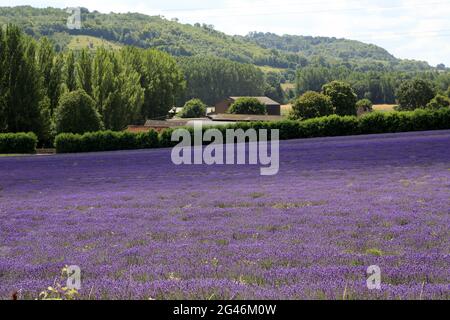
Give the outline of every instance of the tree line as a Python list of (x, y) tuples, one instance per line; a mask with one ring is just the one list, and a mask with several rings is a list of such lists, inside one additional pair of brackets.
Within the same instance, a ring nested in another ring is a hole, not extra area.
[[(208, 105), (214, 105), (222, 99), (228, 96), (260, 96), (264, 95), (268, 86), (272, 88), (268, 83), (264, 74), (260, 69), (252, 65), (234, 62), (226, 59), (209, 56), (198, 56), (192, 57), (178, 58), (181, 67), (185, 75), (187, 86), (185, 93), (181, 98), (181, 102), (189, 100), (193, 98), (198, 98)], [(278, 85), (272, 83), (273, 86)]]
[[(41, 141), (50, 142), (55, 134), (65, 129), (57, 124), (58, 115), (71, 114), (65, 105), (59, 108), (61, 102), (83, 101), (89, 104), (80, 91), (85, 93), (94, 101), (95, 110), (100, 115), (101, 127), (110, 130), (121, 130), (130, 124), (141, 124), (147, 119), (164, 119), (172, 107), (181, 105), (193, 98), (198, 98), (211, 106), (229, 95), (256, 96), (273, 93), (283, 96), (277, 79), (268, 78), (260, 69), (252, 65), (234, 62), (226, 59), (208, 56), (204, 57), (188, 57), (176, 59), (166, 53), (152, 49), (142, 49), (134, 47), (125, 47), (116, 51), (99, 48), (94, 51), (86, 50), (57, 52), (53, 42), (44, 36), (37, 41), (23, 33), (17, 26), (9, 25), (4, 29), (0, 28), (0, 132), (10, 132), (31, 131), (36, 133)], [(66, 94), (77, 92), (78, 97), (72, 96), (63, 98)]]
[[(74, 117), (74, 102), (81, 101), (96, 110), (86, 109), (93, 118), (99, 115), (99, 127), (111, 130), (121, 130), (130, 124), (141, 124), (147, 119), (164, 119), (173, 106), (181, 106), (190, 99), (197, 98), (209, 105), (213, 105), (227, 96), (256, 96), (265, 95), (281, 103), (287, 100), (280, 84), (288, 80), (283, 73), (275, 72), (263, 73), (259, 67), (212, 56), (174, 57), (158, 50), (127, 47), (115, 51), (99, 48), (95, 51), (82, 50), (57, 52), (55, 43), (45, 37), (35, 40), (16, 26), (10, 25), (0, 30), (0, 132), (35, 132), (42, 143), (51, 144), (56, 133), (64, 129), (63, 115)], [(446, 100), (443, 94), (450, 85), (450, 74), (444, 70), (421, 72), (389, 72), (379, 71), (359, 72), (343, 65), (331, 65), (317, 58), (313, 65), (308, 64), (298, 69), (296, 77), (296, 90), (286, 97), (293, 99), (309, 91), (321, 92), (324, 85), (334, 80), (342, 80), (348, 83), (358, 99), (368, 99), (375, 103), (392, 103), (417, 97), (416, 92), (424, 87), (401, 91), (402, 84), (419, 77), (431, 88), (425, 95), (427, 102), (434, 97), (434, 105), (442, 105)]]
[[(353, 116), (360, 115), (371, 112), (373, 104), (371, 100), (365, 98), (358, 101), (358, 97), (355, 91), (349, 83), (335, 80), (322, 86), (320, 90), (310, 90), (304, 93), (294, 100), (292, 104), (292, 110), (289, 116), (292, 119), (302, 119), (302, 120), (327, 116), (334, 114), (340, 116)], [(446, 109), (450, 109), (450, 85), (446, 92), (436, 90), (430, 81), (416, 78), (411, 80), (404, 81), (396, 92), (399, 105), (395, 108), (399, 111), (413, 111), (417, 109), (428, 109), (433, 110)]]
[(442, 71), (401, 72), (397, 71), (387, 72), (381, 69), (380, 71), (355, 71), (345, 66), (338, 66), (320, 65), (316, 64), (300, 68), (297, 71), (295, 85), (295, 95), (301, 95), (308, 91), (321, 91), (322, 86), (334, 80), (344, 81), (350, 84), (359, 99), (368, 99), (377, 104), (396, 104), (399, 97), (397, 93), (401, 86), (404, 82), (418, 78), (422, 79), (430, 83), (434, 91), (443, 92), (450, 86), (450, 73)]

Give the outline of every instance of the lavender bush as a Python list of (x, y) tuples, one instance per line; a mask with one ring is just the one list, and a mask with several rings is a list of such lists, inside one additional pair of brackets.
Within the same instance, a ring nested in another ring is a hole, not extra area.
[[(258, 166), (175, 166), (170, 162), (170, 149), (34, 157), (0, 158), (0, 298), (7, 299), (18, 290), (21, 299), (34, 299), (58, 277), (65, 265), (79, 265), (82, 271), (82, 287), (79, 293), (82, 299), (418, 299), (450, 299), (450, 293), (450, 227), (450, 131), (441, 132), (317, 139), (282, 142), (280, 151), (281, 167), (278, 176), (260, 177)], [(383, 273), (381, 290), (368, 290), (366, 269), (371, 265), (378, 265)]]

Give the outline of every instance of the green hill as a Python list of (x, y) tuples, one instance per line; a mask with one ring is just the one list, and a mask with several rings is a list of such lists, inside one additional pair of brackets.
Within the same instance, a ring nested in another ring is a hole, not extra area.
[(304, 55), (305, 57), (318, 56), (330, 57), (337, 60), (347, 61), (354, 60), (371, 60), (383, 62), (394, 62), (398, 60), (384, 49), (377, 46), (352, 40), (323, 37), (312, 37), (285, 35), (281, 36), (270, 33), (261, 33), (253, 32), (244, 38), (264, 48), (275, 49), (284, 52), (290, 52)]
[(65, 10), (52, 8), (39, 9), (26, 6), (19, 7), (0, 7), (0, 24), (13, 23), (23, 28), (25, 32), (35, 37), (47, 36), (55, 42), (58, 48), (62, 50), (68, 47), (77, 47), (72, 36), (89, 36), (91, 42), (107, 41), (107, 46), (130, 45), (146, 48), (155, 48), (177, 56), (212, 55), (240, 62), (281, 69), (294, 69), (298, 66), (310, 63), (333, 64), (345, 64), (353, 69), (366, 70), (422, 70), (431, 68), (425, 63), (399, 60), (380, 47), (352, 40), (321, 37), (279, 36), (272, 34), (252, 33), (245, 37), (239, 36), (230, 36), (215, 30), (211, 26), (198, 24), (193, 25), (183, 24), (157, 16), (150, 16), (134, 13), (123, 14), (91, 12), (82, 8), (82, 22), (83, 26), (81, 30), (69, 30), (66, 26), (66, 20), (69, 15)]

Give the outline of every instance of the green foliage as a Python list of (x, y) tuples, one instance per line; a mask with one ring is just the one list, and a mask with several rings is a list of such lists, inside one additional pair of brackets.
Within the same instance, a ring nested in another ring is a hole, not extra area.
[[(140, 124), (147, 118), (163, 118), (174, 105), (183, 105), (186, 100), (197, 97), (211, 105), (227, 96), (253, 96), (266, 95), (281, 102), (285, 99), (279, 83), (297, 81), (297, 93), (301, 94), (309, 90), (319, 91), (323, 85), (333, 80), (349, 82), (359, 99), (367, 98), (376, 103), (395, 103), (397, 90), (407, 109), (426, 106), (436, 94), (415, 94), (417, 87), (402, 95), (401, 84), (419, 78), (442, 94), (450, 85), (450, 73), (443, 70), (439, 71), (422, 62), (396, 59), (379, 47), (342, 39), (287, 36), (278, 36), (271, 34), (251, 34), (246, 37), (228, 36), (206, 25), (184, 25), (158, 17), (150, 17), (138, 14), (102, 14), (82, 9), (83, 30), (66, 30), (67, 13), (62, 9), (18, 7), (14, 8), (0, 8), (0, 24), (17, 23), (25, 33), (13, 26), (0, 29), (0, 117), (0, 132), (35, 131), (41, 144), (51, 142), (56, 110), (61, 94), (82, 88), (93, 97), (107, 129), (120, 130), (129, 124)], [(73, 38), (82, 35), (116, 44), (117, 51), (63, 51)], [(128, 47), (118, 50), (121, 44), (161, 50), (180, 57), (176, 61), (168, 55), (154, 50), (146, 50)], [(338, 114), (354, 114), (350, 105), (348, 109)], [(266, 74), (251, 64), (261, 65)], [(445, 101), (440, 97), (433, 106)], [(184, 92), (184, 77), (188, 86)], [(38, 44), (30, 36), (40, 39)]]
[(376, 112), (367, 114), (359, 118), (352, 116), (346, 116), (342, 117), (335, 115), (301, 121), (293, 121), (277, 123), (273, 123), (270, 127), (273, 129), (278, 128), (281, 130), (280, 135), (282, 139), (305, 138), (311, 137), (334, 136), (364, 134), (389, 133), (431, 130), (450, 129), (450, 109), (441, 109), (436, 111), (424, 110), (419, 110), (412, 112), (402, 112), (380, 113)]
[(95, 107), (95, 101), (82, 90), (72, 91), (61, 96), (60, 102), (57, 108), (55, 117), (56, 131), (58, 133), (81, 133), (97, 131), (101, 129), (103, 125), (102, 126), (101, 118)]
[[(334, 115), (300, 121), (289, 120), (273, 122), (237, 123), (233, 125), (214, 127), (225, 135), (227, 129), (238, 129), (247, 130), (252, 128), (256, 130), (263, 129), (280, 129), (280, 140), (320, 137), (355, 135), (364, 134), (406, 132), (414, 131), (450, 129), (450, 108), (437, 110), (417, 110), (412, 112), (370, 113), (358, 118), (354, 116), (340, 116)], [(61, 134), (56, 137), (55, 144), (58, 153), (85, 152), (120, 150), (132, 149), (173, 147), (178, 143), (171, 141), (172, 132), (178, 128), (163, 130), (159, 135), (155, 132), (137, 134), (125, 132), (113, 132), (109, 131), (103, 132), (87, 133), (83, 135), (71, 134)], [(189, 127), (187, 130), (194, 134), (193, 128)], [(210, 127), (203, 127), (204, 132)]]
[(259, 115), (263, 115), (267, 114), (267, 108), (265, 104), (261, 103), (258, 99), (254, 98), (246, 97), (241, 97), (243, 98), (238, 98), (230, 107), (228, 112), (232, 114), (236, 114)]
[(92, 152), (103, 151), (127, 150), (156, 148), (159, 144), (158, 135), (155, 131), (151, 130), (149, 132), (143, 133), (138, 133), (103, 131), (88, 133), (82, 135), (78, 134), (64, 133), (58, 135), (55, 139), (55, 146), (58, 153)]
[(64, 77), (63, 73), (64, 65), (64, 57), (60, 54), (53, 58), (52, 68), (51, 69), (49, 82), (47, 84), (47, 94), (49, 101), (49, 109), (50, 113), (49, 116), (52, 117), (54, 116), (54, 112), (59, 102), (59, 98), (63, 92), (64, 82)]
[(324, 37), (280, 36), (269, 33), (252, 33), (247, 36), (230, 36), (215, 30), (212, 26), (203, 24), (188, 25), (169, 20), (159, 16), (150, 16), (134, 13), (123, 14), (91, 12), (82, 8), (83, 29), (79, 30), (67, 30), (65, 25), (68, 15), (65, 10), (52, 8), (38, 9), (27, 7), (17, 7), (15, 8), (0, 8), (0, 24), (14, 23), (24, 28), (27, 33), (36, 37), (47, 35), (55, 42), (60, 50), (64, 49), (71, 43), (72, 37), (87, 36), (95, 37), (99, 42), (107, 40), (114, 45), (119, 44), (144, 48), (154, 48), (176, 56), (212, 55), (243, 63), (251, 63), (263, 66), (293, 69), (311, 64), (330, 64), (349, 65), (352, 70), (373, 71), (383, 68), (398, 71), (428, 71), (432, 68), (426, 63), (418, 61), (398, 60), (381, 47), (356, 41)]
[(142, 69), (141, 83), (145, 90), (144, 95), (144, 103), (142, 107), (142, 114), (145, 119), (161, 118), (167, 115), (171, 108), (175, 106), (177, 99), (185, 87), (183, 74), (175, 59), (166, 53), (151, 49), (139, 52), (142, 57), (141, 65)]
[(191, 100), (187, 102), (184, 106), (182, 111), (178, 114), (179, 117), (184, 118), (198, 118), (205, 117), (206, 113), (207, 106), (199, 99), (191, 99)]
[(350, 85), (344, 82), (338, 81), (333, 81), (323, 86), (322, 90), (324, 94), (330, 97), (333, 106), (336, 114), (341, 116), (350, 115), (356, 115), (356, 107), (357, 97)]
[(368, 99), (361, 99), (363, 100), (359, 100), (356, 104), (356, 107), (359, 114), (363, 113), (372, 112), (373, 110), (373, 103)]
[(0, 115), (2, 115), (2, 120), (0, 120), (0, 130), (10, 132), (25, 132), (32, 131), (41, 136), (42, 134), (42, 126), (41, 111), (39, 105), (43, 91), (41, 85), (42, 83), (36, 57), (36, 44), (21, 32), (17, 27), (9, 25), (4, 32), (1, 33), (0, 46), (0, 64), (2, 68), (0, 75)]
[(359, 134), (358, 122), (355, 116), (345, 116), (331, 115), (331, 116), (306, 120), (301, 125), (302, 134), (307, 138), (312, 137), (341, 136)]
[(448, 108), (450, 107), (450, 98), (444, 95), (439, 94), (429, 102), (426, 107), (429, 109), (433, 109)]
[[(183, 75), (175, 60), (167, 54), (153, 50), (144, 50), (133, 48), (126, 48), (119, 51), (108, 51), (102, 48), (93, 53), (88, 51), (56, 53), (51, 42), (45, 37), (41, 38), (38, 44), (31, 38), (23, 34), (17, 27), (9, 26), (5, 29), (0, 28), (0, 66), (2, 71), (0, 75), (0, 132), (34, 131), (43, 145), (51, 145), (55, 131), (61, 130), (82, 131), (99, 129), (98, 125), (86, 124), (85, 118), (77, 125), (68, 114), (64, 116), (66, 128), (61, 129), (62, 122), (61, 111), (58, 118), (55, 111), (62, 95), (81, 89), (94, 99), (96, 108), (99, 112), (106, 129), (121, 130), (130, 124), (140, 124), (147, 118), (165, 116), (174, 105), (184, 86)], [(70, 128), (66, 126), (72, 121)]]
[(65, 67), (64, 71), (65, 77), (64, 76), (66, 88), (69, 92), (72, 91), (76, 90), (77, 86), (76, 73), (76, 69), (75, 56), (73, 51), (69, 51), (66, 56), (65, 59)]
[(66, 266), (62, 269), (59, 281), (55, 280), (53, 286), (49, 286), (45, 291), (40, 292), (38, 300), (75, 300), (79, 295), (78, 290), (74, 289), (70, 289), (66, 286), (61, 285), (61, 283), (66, 282), (71, 275), (69, 272), (69, 268), (70, 267)]
[(57, 43), (59, 48), (64, 49), (71, 41), (71, 36), (86, 35), (125, 45), (131, 45), (144, 48), (154, 48), (178, 56), (213, 55), (238, 62), (284, 68), (294, 68), (319, 55), (323, 55), (329, 60), (345, 61), (356, 58), (358, 62), (369, 66), (371, 61), (385, 61), (391, 63), (398, 61), (384, 50), (376, 46), (364, 44), (360, 42), (330, 38), (297, 37), (291, 36), (281, 37), (270, 34), (251, 34), (247, 37), (235, 36), (230, 36), (215, 30), (212, 26), (203, 24), (189, 25), (167, 20), (159, 16), (148, 16), (134, 13), (120, 14), (103, 14), (96, 12), (90, 12), (86, 9), (82, 10), (83, 29), (79, 30), (67, 30), (65, 24), (68, 16), (65, 10), (49, 8), (43, 9), (35, 9), (30, 7), (0, 8), (0, 23), (15, 23), (24, 28), (26, 32), (35, 36), (48, 35)]
[[(137, 123), (142, 117), (141, 113), (144, 102), (144, 88), (141, 87), (141, 76), (132, 64), (125, 52), (120, 52), (108, 51), (104, 48), (100, 48), (96, 51), (93, 63), (92, 79), (93, 97), (96, 102), (97, 108), (101, 116), (106, 129), (115, 130), (123, 130), (127, 125)], [(156, 84), (155, 88), (160, 88)]]
[(38, 140), (34, 133), (6, 133), (4, 134), (0, 134), (0, 154), (20, 154), (35, 153)]
[(295, 100), (292, 106), (292, 112), (290, 117), (294, 119), (307, 119), (321, 117), (331, 115), (333, 112), (333, 106), (330, 98), (322, 94), (312, 91), (308, 91), (302, 95), (302, 96)]
[(206, 56), (198, 56), (200, 57), (178, 58), (179, 64), (185, 75), (187, 85), (185, 93), (180, 104), (181, 106), (184, 101), (197, 97), (209, 105), (213, 105), (229, 96), (260, 96), (264, 94), (265, 81), (263, 72), (256, 67), (249, 64), (243, 64), (234, 62), (221, 58)]
[(357, 68), (353, 68), (349, 65), (332, 64), (328, 65), (310, 65), (300, 68), (297, 72), (295, 83), (296, 91), (297, 95), (300, 95), (307, 91), (321, 91), (322, 86), (333, 80), (337, 80), (346, 82), (350, 84), (360, 100), (366, 98), (377, 104), (392, 104), (396, 103), (396, 97), (395, 93), (402, 82), (417, 77), (421, 77), (429, 79), (441, 87), (445, 86), (448, 79), (443, 75), (436, 72), (411, 71), (407, 72), (394, 71), (386, 67), (381, 67), (375, 70), (369, 70)]
[(302, 94), (309, 91), (313, 91), (320, 92), (325, 84), (332, 80), (333, 76), (330, 73), (329, 69), (324, 67), (309, 67), (305, 68), (297, 70), (296, 86), (296, 91), (298, 95)]
[(418, 110), (407, 112), (396, 112), (382, 113), (376, 112), (364, 115), (359, 121), (359, 125), (362, 133), (370, 134), (403, 132), (445, 129), (449, 129), (450, 125), (450, 122), (445, 122), (450, 120), (450, 109), (443, 109), (435, 111), (416, 109)]
[(51, 81), (52, 74), (53, 62), (55, 55), (53, 44), (45, 36), (39, 40), (36, 56), (37, 62), (37, 67), (39, 71), (41, 78), (42, 83), (41, 84), (44, 90), (44, 94), (48, 96), (49, 94), (47, 86)]
[(83, 49), (80, 54), (80, 55), (76, 64), (76, 79), (77, 87), (85, 91), (88, 95), (92, 96), (93, 91), (92, 84), (93, 75), (92, 64), (92, 59), (90, 54), (87, 49)]
[(0, 28), (0, 69), (3, 72), (0, 72), (0, 133), (6, 131), (7, 127), (7, 111), (6, 98), (7, 90), (4, 89), (7, 87), (7, 76), (3, 71), (6, 67), (5, 52), (6, 46), (5, 37), (4, 33), (3, 28)]
[(383, 251), (379, 250), (381, 249), (373, 248), (369, 248), (371, 249), (367, 249), (366, 252), (367, 255), (377, 256), (380, 257), (384, 255)]
[(283, 78), (281, 74), (279, 73), (273, 72), (269, 72), (265, 74), (265, 78), (266, 86), (264, 93), (264, 96), (266, 96), (277, 102), (284, 103), (286, 100), (286, 95), (281, 86), (282, 81), (283, 83)]
[(401, 110), (412, 110), (425, 107), (435, 96), (435, 92), (431, 83), (428, 81), (420, 79), (414, 79), (402, 83), (397, 92), (398, 103)]
[[(167, 20), (162, 17), (151, 17), (140, 14), (103, 14), (82, 9), (83, 28), (79, 30), (67, 30), (65, 25), (68, 15), (65, 10), (49, 8), (39, 9), (28, 7), (0, 8), (0, 24), (16, 23), (28, 34), (36, 38), (47, 36), (58, 52), (67, 52), (62, 49), (79, 50), (102, 46), (115, 50), (123, 45), (157, 49), (179, 57), (188, 85), (185, 95), (175, 94), (178, 107), (196, 96), (211, 106), (227, 96), (254, 96), (265, 95), (282, 103), (285, 95), (279, 84), (285, 81), (296, 83), (298, 96), (309, 90), (320, 91), (323, 85), (333, 80), (345, 81), (351, 84), (359, 99), (367, 98), (376, 103), (396, 103), (396, 92), (403, 81), (419, 77), (430, 81), (443, 92), (450, 86), (450, 72), (433, 68), (424, 62), (397, 59), (381, 48), (356, 41), (322, 37), (283, 36), (267, 33), (253, 33), (246, 36), (230, 36), (214, 30), (212, 26), (197, 24), (193, 26)], [(89, 77), (79, 72), (80, 60), (84, 60), (83, 53), (71, 56), (70, 52), (65, 54), (67, 58), (63, 74), (66, 90), (71, 91), (81, 88), (91, 94), (89, 87)], [(147, 94), (141, 118), (164, 116), (157, 96), (157, 107), (151, 108), (152, 94)], [(251, 64), (255, 64), (267, 70), (278, 70), (279, 79), (270, 75), (264, 80), (254, 70), (250, 70)], [(204, 60), (211, 55), (229, 62), (233, 61), (245, 64), (248, 70), (237, 66), (230, 67)], [(48, 90), (51, 115), (57, 104), (59, 87), (53, 82), (53, 90)], [(163, 93), (171, 85), (164, 82), (160, 84)], [(202, 67), (196, 66), (197, 61), (204, 63)], [(114, 129), (119, 128), (115, 124), (107, 127)], [(287, 91), (288, 97), (293, 98), (292, 92)], [(59, 75), (55, 67), (54, 77)], [(165, 105), (171, 99), (163, 99)], [(137, 70), (143, 81), (142, 72)], [(192, 61), (192, 71), (188, 70)], [(296, 80), (294, 74), (299, 70)], [(151, 92), (160, 91), (152, 88)]]
[[(420, 109), (412, 112), (395, 112), (385, 113), (377, 112), (369, 113), (361, 117), (332, 115), (324, 117), (309, 119), (301, 121), (295, 120), (288, 120), (273, 122), (265, 122), (237, 123), (232, 125), (216, 127), (225, 135), (226, 129), (241, 129), (246, 130), (251, 128), (256, 129), (276, 129), (280, 130), (280, 139), (282, 140), (334, 136), (342, 136), (368, 134), (391, 133), (415, 131), (436, 130), (450, 129), (450, 109), (441, 109), (436, 111)], [(174, 129), (170, 129), (163, 131), (160, 135), (160, 147), (172, 147), (178, 143), (171, 141), (171, 135)], [(190, 130), (193, 135), (193, 128), (186, 128)], [(203, 128), (204, 131), (209, 128)]]
[(358, 41), (323, 37), (316, 37), (285, 35), (281, 36), (271, 33), (261, 33), (253, 32), (245, 38), (265, 48), (276, 49), (288, 55), (287, 59), (301, 64), (303, 59), (308, 58), (313, 61), (315, 57), (322, 57), (322, 63), (326, 63), (332, 60), (350, 61), (355, 64), (364, 65), (368, 64), (368, 60), (375, 61), (384, 61), (394, 63), (397, 59), (385, 50), (377, 46), (362, 43)]

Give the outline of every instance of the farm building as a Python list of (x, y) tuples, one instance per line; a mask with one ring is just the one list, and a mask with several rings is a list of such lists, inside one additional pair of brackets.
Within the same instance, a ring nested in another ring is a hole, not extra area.
[(229, 114), (211, 114), (204, 118), (194, 118), (186, 119), (176, 118), (164, 120), (147, 120), (144, 125), (129, 125), (126, 130), (126, 131), (134, 133), (147, 132), (152, 129), (158, 132), (160, 132), (170, 128), (187, 127), (193, 127), (195, 123), (200, 123), (204, 126), (220, 126), (234, 124), (238, 122), (247, 122), (270, 121), (280, 121), (284, 119), (284, 117), (279, 115), (251, 115)]
[(171, 120), (167, 121), (165, 120), (161, 121), (155, 120), (147, 120), (144, 125), (129, 125), (126, 130), (126, 131), (134, 133), (147, 132), (152, 129), (158, 132), (160, 132), (166, 129), (185, 126), (187, 123), (187, 121), (181, 120), (177, 121)]
[(248, 122), (271, 121), (280, 121), (284, 119), (282, 116), (270, 115), (251, 115), (231, 114), (217, 114), (213, 115), (209, 115), (208, 118), (209, 118), (214, 122), (225, 122), (229, 123), (244, 122)]
[[(252, 97), (250, 98), (255, 98), (267, 106), (268, 115), (276, 116), (280, 116), (281, 114), (281, 105), (277, 102), (267, 97)], [(238, 99), (242, 97), (228, 97), (215, 105), (215, 113), (218, 114), (225, 114), (233, 103)]]

